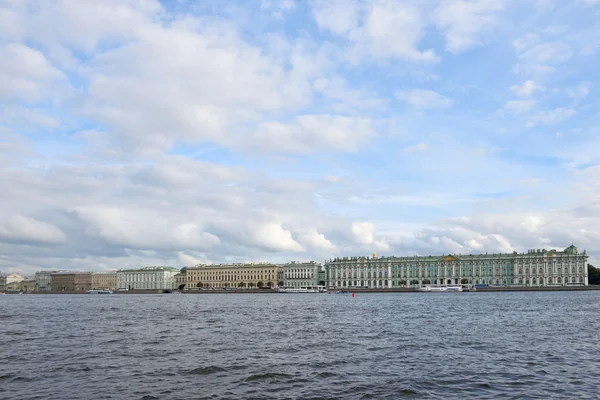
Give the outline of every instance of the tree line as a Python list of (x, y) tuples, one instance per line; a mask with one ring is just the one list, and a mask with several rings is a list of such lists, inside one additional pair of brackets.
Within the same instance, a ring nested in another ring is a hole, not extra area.
[(588, 263), (588, 283), (591, 285), (600, 285), (600, 268), (596, 268), (592, 265)]

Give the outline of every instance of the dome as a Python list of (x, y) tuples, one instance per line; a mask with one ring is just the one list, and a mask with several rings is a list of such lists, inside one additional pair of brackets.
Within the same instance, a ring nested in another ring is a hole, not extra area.
[(377, 258), (377, 254), (375, 250), (374, 249), (372, 257), (375, 259)]
[(566, 248), (564, 251), (567, 254), (578, 254), (578, 249), (572, 242), (572, 245)]

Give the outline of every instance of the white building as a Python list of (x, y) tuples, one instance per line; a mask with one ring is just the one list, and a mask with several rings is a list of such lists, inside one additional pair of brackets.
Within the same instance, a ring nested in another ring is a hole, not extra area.
[(8, 274), (6, 277), (6, 282), (7, 286), (8, 284), (20, 282), (24, 280), (25, 279), (22, 275), (15, 273), (11, 274)]
[(516, 253), (432, 256), (394, 257), (377, 257), (375, 252), (372, 257), (346, 257), (333, 259), (325, 264), (327, 286), (343, 288), (353, 287), (382, 288), (413, 287), (429, 284), (439, 285), (460, 284), (469, 285), (482, 284), (506, 286), (547, 286), (588, 285), (587, 258), (586, 250), (580, 254), (576, 246), (572, 245), (562, 251), (541, 249), (529, 250), (525, 253)]
[(284, 264), (279, 272), (279, 285), (288, 288), (314, 288), (321, 284), (324, 286), (324, 282), (319, 282), (319, 273), (322, 269), (322, 265), (313, 261), (309, 262), (299, 262), (294, 261)]
[(117, 271), (116, 276), (118, 289), (137, 290), (160, 289), (174, 289), (176, 284), (175, 277), (179, 272), (178, 269), (171, 267), (155, 266), (157, 267), (148, 267), (136, 269), (124, 269)]
[(40, 271), (35, 273), (35, 277), (34, 277), (36, 284), (35, 283), (36, 291), (51, 291), (51, 274), (57, 271)]

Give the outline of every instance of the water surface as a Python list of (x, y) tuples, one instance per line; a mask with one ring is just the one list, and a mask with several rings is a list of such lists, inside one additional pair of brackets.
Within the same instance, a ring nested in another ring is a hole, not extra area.
[(600, 387), (600, 323), (598, 317), (600, 291), (564, 292), (439, 293), (331, 295), (326, 294), (78, 295), (0, 295), (0, 399), (380, 399), (417, 398), (597, 398)]

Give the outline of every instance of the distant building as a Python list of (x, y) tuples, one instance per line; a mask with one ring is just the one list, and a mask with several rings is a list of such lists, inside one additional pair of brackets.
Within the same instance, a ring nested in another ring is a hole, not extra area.
[(136, 269), (124, 269), (117, 271), (116, 276), (118, 289), (137, 290), (142, 290), (157, 289), (162, 290), (175, 288), (175, 276), (179, 273), (178, 269), (171, 267), (158, 266), (154, 267), (148, 267)]
[(9, 285), (9, 291), (30, 292), (34, 292), (36, 287), (36, 283), (35, 279), (25, 279), (18, 282), (14, 282)]
[(5, 292), (6, 290), (6, 288), (7, 276), (1, 273), (0, 274), (0, 292)]
[(427, 284), (448, 285), (464, 284), (469, 285), (482, 284), (508, 286), (549, 286), (588, 285), (587, 261), (588, 257), (585, 250), (580, 254), (578, 248), (572, 245), (562, 251), (541, 249), (529, 250), (525, 253), (482, 254), (433, 256), (393, 257), (378, 257), (374, 251), (373, 257), (346, 257), (331, 259), (325, 266), (327, 285), (340, 288), (355, 287), (380, 288), (414, 287)]
[(51, 285), (51, 281), (52, 281), (51, 277), (53, 272), (54, 273), (58, 271), (40, 271), (35, 273), (35, 278), (36, 286), (35, 290), (38, 291), (50, 291), (52, 290)]
[(15, 273), (11, 274), (8, 274), (6, 277), (6, 283), (7, 285), (13, 283), (22, 281), (24, 278), (22, 275)]
[(117, 288), (117, 272), (93, 272), (91, 276), (91, 283), (92, 289), (98, 289), (113, 290)]
[(268, 287), (277, 287), (278, 282), (277, 280), (281, 265), (266, 263), (241, 263), (237, 264), (201, 265), (186, 268), (186, 288), (196, 288), (200, 282), (202, 288), (253, 288), (261, 286)]
[(183, 285), (184, 289), (186, 286), (186, 275), (185, 271), (179, 273), (174, 276), (175, 282), (175, 288), (179, 288)]
[(51, 285), (52, 291), (75, 291), (75, 272), (67, 271), (59, 271), (51, 273)]
[[(319, 285), (319, 274), (322, 269), (322, 265), (313, 261), (309, 262), (297, 262), (293, 261), (283, 265), (279, 273), (278, 285), (288, 288), (313, 288)], [(324, 281), (320, 283), (324, 286)]]

